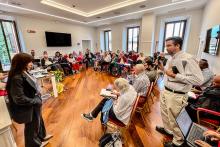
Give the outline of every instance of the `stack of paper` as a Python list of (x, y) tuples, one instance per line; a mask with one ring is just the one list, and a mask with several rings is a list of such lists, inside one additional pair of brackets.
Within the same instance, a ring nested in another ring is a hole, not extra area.
[(102, 89), (100, 93), (101, 96), (106, 97), (117, 98), (117, 95), (112, 94), (112, 92), (105, 89)]

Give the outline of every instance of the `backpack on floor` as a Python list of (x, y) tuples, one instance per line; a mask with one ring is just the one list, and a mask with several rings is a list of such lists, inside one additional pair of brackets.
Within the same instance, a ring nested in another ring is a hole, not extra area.
[(102, 136), (99, 141), (99, 147), (122, 147), (122, 143), (120, 133), (116, 132), (114, 133), (107, 133)]

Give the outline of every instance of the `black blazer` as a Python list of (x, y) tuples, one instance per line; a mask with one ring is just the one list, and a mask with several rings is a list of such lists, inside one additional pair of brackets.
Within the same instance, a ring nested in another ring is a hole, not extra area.
[(33, 81), (28, 77), (24, 74), (18, 74), (11, 78), (9, 85), (8, 93), (9, 103), (9, 111), (12, 118), (12, 119), (18, 123), (27, 123), (32, 121), (32, 118), (34, 113), (38, 115), (40, 115), (40, 111), (42, 103), (42, 101), (40, 95), (37, 95), (37, 89)]

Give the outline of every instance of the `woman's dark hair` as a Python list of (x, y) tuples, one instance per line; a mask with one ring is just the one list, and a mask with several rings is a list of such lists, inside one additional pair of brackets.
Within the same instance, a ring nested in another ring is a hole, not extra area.
[(11, 78), (18, 74), (21, 74), (26, 68), (28, 64), (29, 63), (33, 61), (33, 57), (30, 55), (26, 53), (18, 53), (20, 54), (16, 54), (13, 58), (11, 63), (11, 67), (8, 75), (8, 79), (6, 87), (7, 91), (9, 89), (9, 85), (11, 82)]

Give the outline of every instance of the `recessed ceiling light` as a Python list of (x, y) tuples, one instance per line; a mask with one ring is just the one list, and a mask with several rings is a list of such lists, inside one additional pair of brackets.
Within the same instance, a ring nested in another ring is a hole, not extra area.
[(99, 16), (95, 18), (99, 19), (102, 17)]
[(23, 5), (21, 3), (12, 1), (11, 3), (10, 1), (10, 4), (18, 6), (19, 6)]
[(114, 12), (115, 15), (118, 15), (122, 13), (115, 11), (117, 12)]
[(142, 8), (145, 8), (147, 6), (145, 5), (142, 5), (138, 7)]

